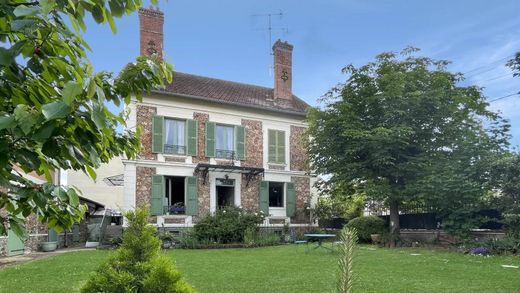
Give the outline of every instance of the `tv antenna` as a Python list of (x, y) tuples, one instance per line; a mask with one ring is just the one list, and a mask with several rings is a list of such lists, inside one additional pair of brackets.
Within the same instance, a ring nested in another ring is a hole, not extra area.
[(251, 16), (256, 17), (265, 17), (267, 20), (267, 27), (259, 28), (255, 30), (264, 31), (268, 31), (269, 39), (268, 50), (269, 48), (269, 54), (272, 55), (272, 48), (271, 48), (273, 44), (272, 42), (272, 38), (273, 30), (281, 31), (285, 33), (288, 33), (288, 28), (286, 27), (274, 27), (272, 26), (272, 22), (274, 17), (281, 19), (283, 18), (283, 12), (281, 11), (277, 13), (254, 14)]

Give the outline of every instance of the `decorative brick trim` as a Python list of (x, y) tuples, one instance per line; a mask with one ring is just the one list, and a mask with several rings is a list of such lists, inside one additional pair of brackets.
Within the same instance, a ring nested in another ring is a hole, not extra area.
[(156, 154), (152, 153), (152, 129), (153, 117), (157, 112), (157, 108), (138, 104), (136, 107), (137, 123), (138, 126), (142, 127), (141, 140), (141, 149), (138, 155), (138, 159), (152, 160), (156, 160)]
[(263, 167), (263, 142), (262, 121), (243, 119), (242, 118), (241, 123), (245, 128), (246, 138), (246, 160), (243, 162), (243, 166), (250, 167)]
[(136, 166), (136, 208), (142, 208), (146, 207), (150, 205), (152, 188), (152, 175), (156, 174), (156, 168), (148, 167)]
[(304, 144), (305, 134), (306, 128), (292, 125), (290, 127), (290, 170), (295, 171), (308, 171), (307, 162), (307, 155), (306, 150)]
[(202, 162), (206, 163), (209, 162), (209, 158), (206, 158), (205, 153), (205, 124), (209, 119), (209, 114), (205, 113), (195, 112), (193, 114), (193, 119), (198, 121), (198, 155), (195, 157), (193, 157), (193, 163), (197, 163)]

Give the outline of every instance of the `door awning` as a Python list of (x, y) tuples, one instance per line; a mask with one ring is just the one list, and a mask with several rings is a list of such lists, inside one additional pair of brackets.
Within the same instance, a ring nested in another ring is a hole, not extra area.
[(262, 175), (263, 177), (264, 172), (264, 168), (252, 167), (247, 167), (231, 165), (223, 165), (203, 163), (198, 163), (195, 168), (194, 175), (202, 175), (203, 179), (203, 184), (206, 184), (206, 179), (209, 172), (239, 173), (245, 174), (247, 180), (246, 187), (249, 183), (249, 182), (253, 177)]

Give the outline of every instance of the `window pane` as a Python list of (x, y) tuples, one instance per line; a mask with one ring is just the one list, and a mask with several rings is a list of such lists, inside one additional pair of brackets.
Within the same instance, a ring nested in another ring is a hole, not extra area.
[(217, 157), (224, 158), (231, 158), (232, 154), (234, 150), (234, 127), (229, 126), (217, 125), (216, 128), (216, 143)]
[(176, 154), (185, 154), (185, 121), (180, 120), (168, 119), (164, 119), (165, 129), (165, 153)]
[(269, 182), (269, 206), (272, 207), (283, 207), (284, 205), (284, 183), (280, 182)]

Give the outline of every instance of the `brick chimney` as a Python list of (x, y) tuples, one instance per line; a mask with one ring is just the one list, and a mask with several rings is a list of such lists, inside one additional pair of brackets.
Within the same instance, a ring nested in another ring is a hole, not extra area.
[(274, 99), (284, 99), (288, 100), (292, 99), (292, 56), (293, 46), (286, 42), (282, 42), (281, 40), (277, 40), (273, 46), (274, 64)]
[(161, 60), (163, 56), (163, 35), (164, 13), (157, 8), (140, 8), (138, 12), (139, 16), (140, 30), (140, 56), (148, 56), (157, 53)]

